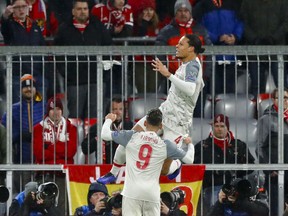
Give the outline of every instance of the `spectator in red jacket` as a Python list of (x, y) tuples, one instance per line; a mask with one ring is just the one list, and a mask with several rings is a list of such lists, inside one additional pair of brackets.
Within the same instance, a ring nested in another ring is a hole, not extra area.
[(96, 4), (92, 9), (91, 14), (94, 16), (98, 17), (111, 33), (112, 37), (127, 37), (132, 36), (133, 30), (133, 16), (131, 6), (127, 4), (125, 0), (107, 0), (107, 4), (99, 3), (101, 4)]
[[(74, 160), (73, 158), (77, 150), (77, 128), (67, 119), (63, 118), (63, 106), (61, 100), (58, 98), (49, 98), (47, 105), (47, 111), (46, 115), (42, 121), (34, 127), (33, 145), (34, 149), (35, 162), (39, 164), (73, 164)], [(53, 172), (37, 173), (36, 178), (37, 181), (43, 181), (47, 182), (52, 181), (56, 183), (59, 187), (60, 192), (58, 205), (59, 211), (62, 213), (59, 215), (67, 215), (67, 211), (65, 211), (65, 204), (68, 200), (65, 191), (65, 174), (59, 171), (57, 172)], [(66, 206), (68, 206), (67, 202)]]

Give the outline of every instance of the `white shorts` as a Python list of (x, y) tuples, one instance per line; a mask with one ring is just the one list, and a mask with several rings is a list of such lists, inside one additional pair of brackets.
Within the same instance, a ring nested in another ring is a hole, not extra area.
[(159, 203), (133, 199), (123, 196), (122, 209), (122, 215), (127, 216), (156, 216), (160, 215), (160, 200)]

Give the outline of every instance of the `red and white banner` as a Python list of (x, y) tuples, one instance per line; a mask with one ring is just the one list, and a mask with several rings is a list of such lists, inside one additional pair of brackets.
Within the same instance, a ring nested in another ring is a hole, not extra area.
[[(67, 184), (70, 213), (72, 215), (77, 207), (79, 207), (83, 205), (87, 205), (87, 195), (89, 186), (91, 183), (96, 181), (96, 179), (110, 171), (111, 165), (68, 165), (70, 166), (65, 166), (67, 179)], [(165, 176), (161, 176), (160, 180), (161, 192), (170, 191), (177, 187), (186, 192), (185, 200), (183, 204), (181, 204), (181, 209), (185, 211), (189, 216), (196, 215), (197, 205), (200, 193), (205, 169), (205, 165), (183, 165), (181, 172), (176, 179), (171, 181)], [(107, 184), (109, 194), (113, 193), (111, 192), (122, 190), (124, 184), (125, 174), (125, 167), (122, 167), (115, 184)]]

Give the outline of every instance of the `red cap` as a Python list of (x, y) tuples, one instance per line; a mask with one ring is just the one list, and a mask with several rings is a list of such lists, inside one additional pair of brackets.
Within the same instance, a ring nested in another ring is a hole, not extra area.
[(47, 115), (48, 115), (50, 110), (55, 109), (57, 107), (61, 109), (63, 113), (63, 105), (61, 99), (56, 97), (56, 98), (53, 97), (49, 99), (47, 105)]

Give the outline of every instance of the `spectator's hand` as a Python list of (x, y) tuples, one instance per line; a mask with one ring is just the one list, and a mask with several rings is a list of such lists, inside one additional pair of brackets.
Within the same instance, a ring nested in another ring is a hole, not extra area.
[(13, 14), (14, 9), (12, 8), (15, 8), (11, 5), (7, 6), (3, 14), (4, 19), (8, 19), (8, 17), (12, 14)]
[(112, 207), (112, 211), (111, 212), (113, 216), (122, 216), (122, 208), (116, 208)]
[(224, 200), (228, 198), (227, 197), (226, 194), (221, 190), (223, 189), (221, 189), (218, 195), (218, 199), (220, 203), (223, 203)]
[(156, 71), (160, 72), (161, 74), (167, 78), (168, 78), (172, 75), (171, 74), (168, 70), (166, 66), (164, 65), (163, 64), (157, 57), (154, 61), (153, 59), (152, 62), (153, 70)]
[(105, 203), (104, 201), (100, 201), (96, 203), (94, 210), (98, 213), (103, 209), (105, 209), (106, 208)]
[(112, 113), (110, 113), (106, 115), (105, 120), (107, 119), (111, 119), (113, 123), (117, 118), (117, 115)]
[(119, 25), (121, 26), (115, 26), (114, 29), (114, 33), (116, 34), (120, 33), (123, 29), (124, 25)]
[(161, 201), (161, 213), (165, 215), (168, 215), (170, 209), (166, 206), (164, 202)]
[(270, 175), (272, 177), (277, 177), (278, 176), (278, 172), (276, 171), (272, 171)]

